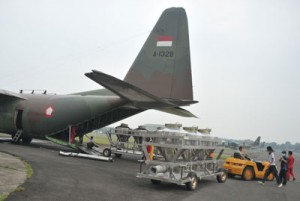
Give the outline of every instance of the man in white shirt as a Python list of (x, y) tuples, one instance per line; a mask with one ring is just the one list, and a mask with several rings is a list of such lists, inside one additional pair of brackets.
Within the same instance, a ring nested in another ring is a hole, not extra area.
[(268, 156), (268, 160), (270, 164), (268, 168), (265, 173), (264, 177), (263, 177), (262, 181), (258, 181), (258, 183), (264, 185), (265, 182), (268, 176), (272, 173), (276, 179), (279, 189), (280, 188), (282, 187), (282, 183), (281, 183), (279, 178), (278, 175), (277, 169), (276, 167), (274, 151), (270, 145), (269, 147), (268, 145), (267, 150), (269, 154)]

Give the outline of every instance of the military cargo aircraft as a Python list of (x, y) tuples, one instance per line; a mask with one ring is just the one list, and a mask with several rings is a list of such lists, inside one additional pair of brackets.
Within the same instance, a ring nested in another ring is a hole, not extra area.
[(253, 143), (249, 144), (246, 144), (244, 141), (243, 145), (240, 144), (235, 142), (228, 142), (228, 146), (226, 146), (232, 149), (237, 150), (239, 146), (242, 146), (247, 149), (249, 150), (250, 149), (254, 149), (261, 148), (262, 146), (263, 149), (264, 143), (263, 146), (260, 145), (261, 136), (258, 136)]
[(97, 90), (83, 92), (65, 95), (51, 95), (46, 93), (37, 93), (34, 90), (30, 93), (25, 93), (21, 89), (20, 93), (16, 93), (4, 90), (0, 90), (0, 132), (11, 134), (14, 141), (21, 141), (25, 143), (30, 143), (33, 138), (59, 140), (64, 142), (68, 142), (70, 138), (70, 133), (74, 137), (83, 135), (96, 129), (100, 128), (150, 109), (153, 109), (169, 113), (186, 117), (195, 117), (193, 114), (181, 107), (196, 103), (193, 96), (188, 26), (186, 13), (183, 8), (169, 8), (164, 11), (157, 22), (128, 72), (123, 81), (105, 73), (94, 70), (84, 75), (106, 88)]
[(261, 136), (258, 136), (254, 142), (249, 145), (245, 145), (247, 149), (254, 149), (259, 148), (260, 144)]

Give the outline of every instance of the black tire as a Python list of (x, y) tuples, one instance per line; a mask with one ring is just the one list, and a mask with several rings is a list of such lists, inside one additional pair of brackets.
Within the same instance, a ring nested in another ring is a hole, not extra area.
[(236, 176), (234, 174), (228, 173), (227, 172), (227, 176), (230, 178), (234, 178)]
[(255, 174), (253, 168), (248, 166), (246, 167), (245, 168), (243, 172), (242, 177), (245, 181), (249, 181), (254, 179), (255, 178)]
[(32, 140), (32, 138), (30, 137), (22, 137), (22, 142), (25, 144), (30, 144)]
[(186, 183), (185, 186), (186, 184), (186, 189), (190, 191), (193, 191), (197, 188), (198, 184), (198, 179), (196, 174), (194, 173), (189, 173), (188, 176), (191, 180), (191, 181)]
[(119, 158), (123, 155), (121, 154), (115, 153), (115, 155), (118, 159)]
[(108, 157), (112, 156), (111, 155), (111, 150), (109, 148), (105, 148), (103, 151), (103, 156)]
[(160, 182), (162, 181), (158, 180), (151, 179), (151, 183), (154, 185), (160, 185), (162, 183)]
[(217, 177), (216, 178), (219, 183), (225, 183), (227, 179), (227, 172), (226, 172), (223, 170), (219, 171), (222, 172), (221, 174), (217, 175)]

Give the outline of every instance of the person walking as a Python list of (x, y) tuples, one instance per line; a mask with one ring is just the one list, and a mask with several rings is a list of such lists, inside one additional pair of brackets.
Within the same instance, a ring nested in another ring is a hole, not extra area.
[(295, 181), (296, 178), (295, 177), (294, 170), (293, 172), (294, 160), (293, 153), (292, 151), (288, 151), (288, 167), (287, 176), (287, 180), (289, 181), (291, 176), (293, 177), (293, 181)]
[(278, 186), (280, 189), (282, 186), (282, 184), (278, 176), (277, 168), (276, 167), (274, 151), (271, 146), (269, 146), (267, 147), (268, 155), (268, 160), (270, 164), (266, 171), (264, 176), (262, 180), (263, 181), (258, 181), (259, 184), (264, 185), (266, 180), (268, 176), (272, 173), (276, 179)]
[(280, 164), (280, 169), (279, 178), (282, 184), (282, 185), (286, 185), (287, 183), (287, 176), (286, 178), (288, 167), (288, 157), (286, 155), (286, 151), (282, 151), (282, 156), (279, 160)]

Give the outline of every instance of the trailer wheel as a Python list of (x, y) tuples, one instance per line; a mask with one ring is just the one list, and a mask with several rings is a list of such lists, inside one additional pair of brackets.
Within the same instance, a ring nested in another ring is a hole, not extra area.
[(111, 155), (111, 150), (109, 148), (105, 148), (103, 151), (103, 156), (108, 157), (112, 156)]
[(249, 181), (253, 179), (254, 177), (254, 172), (252, 167), (247, 166), (247, 168), (246, 166), (242, 174), (242, 178), (247, 181)]
[(186, 189), (190, 191), (194, 191), (197, 187), (198, 183), (198, 179), (196, 174), (194, 173), (189, 173), (188, 176), (191, 180), (191, 181), (186, 183), (185, 186), (186, 184)]
[(151, 179), (151, 183), (154, 185), (160, 185), (162, 183), (160, 182), (162, 181), (158, 180)]
[(225, 171), (221, 171), (222, 173), (218, 175), (217, 174), (217, 178), (216, 176), (218, 182), (221, 183), (225, 183), (227, 179), (227, 173)]

